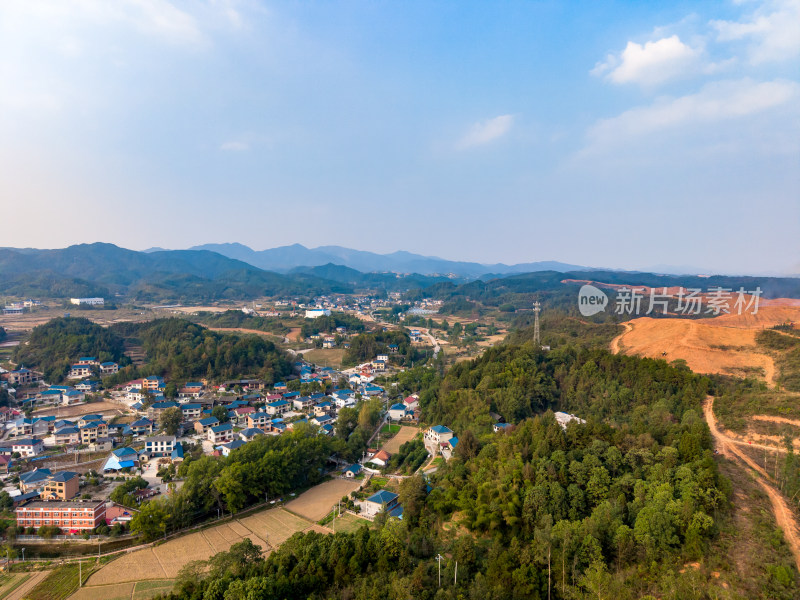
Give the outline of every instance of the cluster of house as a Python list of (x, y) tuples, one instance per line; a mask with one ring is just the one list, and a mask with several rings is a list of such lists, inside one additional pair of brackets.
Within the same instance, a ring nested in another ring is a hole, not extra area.
[(420, 414), (419, 405), (419, 396), (416, 394), (412, 394), (401, 401), (390, 406), (388, 413), (390, 419), (394, 421), (403, 421), (418, 422)]
[(67, 378), (71, 380), (76, 380), (85, 379), (92, 376), (96, 373), (102, 376), (116, 373), (120, 370), (118, 363), (111, 361), (100, 362), (94, 357), (81, 357), (76, 363), (72, 365), (68, 373)]
[(37, 456), (43, 453), (47, 446), (69, 446), (81, 444), (86, 445), (95, 450), (102, 450), (113, 446), (113, 438), (122, 434), (123, 425), (109, 424), (102, 414), (90, 414), (70, 419), (53, 416), (35, 417), (20, 417), (6, 422), (5, 426), (13, 438), (0, 443), (0, 453), (17, 453), (26, 458)]
[(3, 307), (3, 315), (16, 315), (23, 314), (26, 309), (28, 310), (41, 305), (41, 301), (32, 299), (27, 299), (23, 301), (11, 302)]

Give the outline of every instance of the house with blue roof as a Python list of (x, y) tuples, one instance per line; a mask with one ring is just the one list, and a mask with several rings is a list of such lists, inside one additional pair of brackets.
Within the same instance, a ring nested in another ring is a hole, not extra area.
[(216, 426), (209, 428), (207, 433), (208, 439), (212, 444), (217, 445), (227, 442), (232, 441), (234, 436), (233, 426), (229, 421)]
[(323, 415), (312, 417), (311, 422), (316, 424), (320, 426), (331, 425), (336, 421), (330, 415), (324, 414)]
[(154, 403), (149, 407), (147, 412), (150, 419), (157, 420), (164, 411), (170, 408), (178, 408), (179, 404), (174, 401), (160, 401)]
[(221, 451), (222, 455), (226, 457), (230, 455), (230, 453), (246, 444), (246, 442), (240, 439), (238, 440), (233, 440), (229, 442), (222, 444), (218, 447)]
[(132, 435), (136, 436), (152, 434), (154, 429), (154, 422), (147, 418), (141, 418), (132, 423), (123, 430), (123, 435)]
[(58, 429), (53, 433), (54, 441), (56, 445), (71, 445), (80, 443), (80, 432), (79, 428), (71, 424), (70, 426), (62, 427)]
[(202, 411), (202, 405), (199, 403), (185, 403), (180, 405), (182, 416), (184, 421), (188, 421), (197, 419), (200, 415)]
[(180, 462), (184, 461), (184, 450), (181, 442), (177, 441), (174, 448), (170, 455), (170, 459), (173, 463)]
[(265, 405), (265, 412), (272, 416), (278, 416), (283, 414), (289, 411), (290, 407), (290, 402), (285, 399), (272, 402)]
[(396, 421), (399, 421), (405, 418), (406, 414), (406, 408), (405, 404), (401, 403), (391, 405), (388, 412), (389, 414), (389, 418)]
[(266, 435), (262, 429), (253, 427), (249, 427), (244, 429), (239, 432), (240, 439), (245, 442), (253, 440), (256, 437), (262, 435)]
[(219, 420), (216, 417), (211, 416), (200, 419), (194, 423), (194, 428), (196, 433), (201, 434), (207, 433), (210, 428), (216, 426), (220, 424)]
[(128, 447), (122, 447), (113, 450), (107, 459), (103, 467), (103, 471), (118, 471), (125, 468), (134, 468), (138, 466), (139, 458), (138, 452), (132, 448)]
[(78, 383), (74, 385), (75, 390), (85, 393), (90, 392), (94, 392), (98, 390), (100, 386), (100, 382), (95, 380), (88, 380), (88, 379)]
[(362, 470), (362, 466), (358, 463), (354, 463), (348, 467), (343, 471), (344, 476), (348, 478), (354, 478), (360, 474)]
[(495, 433), (500, 432), (509, 431), (512, 426), (511, 424), (507, 423), (495, 423), (493, 426), (493, 430)]
[(384, 511), (390, 511), (398, 506), (398, 494), (385, 490), (380, 490), (365, 500), (363, 505), (364, 509), (363, 514), (368, 517), (373, 517)]
[(424, 432), (424, 440), (426, 444), (430, 443), (434, 444), (438, 447), (442, 442), (447, 442), (454, 434), (447, 426), (437, 425), (431, 427)]

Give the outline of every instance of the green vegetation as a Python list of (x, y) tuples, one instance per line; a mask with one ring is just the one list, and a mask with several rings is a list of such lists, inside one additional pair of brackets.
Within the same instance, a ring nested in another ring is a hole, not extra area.
[(181, 318), (170, 318), (141, 323), (121, 323), (113, 325), (110, 329), (121, 337), (140, 341), (147, 357), (145, 365), (137, 369), (130, 367), (104, 380), (110, 384), (122, 382), (139, 376), (158, 375), (178, 381), (184, 381), (204, 377), (210, 380), (228, 379), (243, 376), (256, 376), (271, 384), (291, 373), (291, 365), (286, 355), (271, 342), (258, 335), (223, 335)]
[(285, 334), (290, 330), (282, 322), (274, 318), (270, 318), (244, 314), (241, 310), (228, 310), (222, 313), (200, 312), (193, 319), (206, 327), (217, 328), (239, 328), (256, 330), (281, 335)]
[(126, 480), (112, 491), (109, 497), (113, 501), (124, 506), (135, 507), (138, 503), (132, 493), (140, 489), (144, 489), (148, 487), (148, 482), (143, 478), (138, 476)]
[(188, 456), (178, 469), (178, 475), (184, 479), (183, 485), (176, 493), (145, 503), (131, 522), (131, 531), (143, 535), (145, 539), (152, 540), (216, 514), (218, 509), (228, 512), (237, 512), (268, 497), (275, 498), (296, 490), (320, 483), (324, 477), (323, 467), (332, 454), (345, 448), (341, 440), (318, 435), (315, 427), (305, 424), (279, 436), (261, 436), (226, 457), (203, 456), (196, 459)]
[(345, 327), (348, 333), (361, 332), (365, 329), (364, 323), (358, 318), (349, 314), (338, 312), (332, 312), (331, 315), (325, 315), (312, 319), (305, 319), (301, 329), (301, 337), (306, 338), (318, 334), (331, 334), (335, 333), (338, 327)]
[(85, 561), (81, 569), (77, 562), (67, 563), (57, 567), (33, 588), (26, 597), (29, 600), (64, 600), (77, 591), (79, 575), (82, 575), (82, 580), (84, 584), (93, 571), (94, 561)]
[[(350, 347), (345, 353), (342, 365), (351, 366), (372, 360), (379, 354), (388, 354), (390, 361), (401, 366), (410, 366), (413, 362), (417, 363), (425, 357), (425, 352), (419, 350), (411, 344), (410, 338), (407, 333), (400, 331), (381, 331), (377, 332), (363, 333), (350, 339)], [(388, 346), (393, 344), (399, 347), (396, 353), (390, 353)]]
[(778, 383), (786, 390), (794, 392), (800, 392), (800, 338), (780, 326), (770, 330), (764, 330), (758, 333), (756, 339), (757, 343), (767, 349), (774, 358), (779, 370)]
[(110, 330), (102, 327), (85, 318), (61, 317), (34, 328), (27, 343), (19, 345), (14, 354), (14, 362), (42, 371), (46, 381), (54, 383), (63, 381), (67, 374), (71, 365), (84, 356), (94, 356), (99, 362), (110, 361), (118, 362), (122, 366), (130, 362), (123, 354), (123, 339)]
[(387, 472), (396, 472), (402, 474), (412, 474), (418, 470), (428, 457), (428, 453), (421, 438), (418, 437), (401, 445), (399, 451), (391, 457), (387, 468)]

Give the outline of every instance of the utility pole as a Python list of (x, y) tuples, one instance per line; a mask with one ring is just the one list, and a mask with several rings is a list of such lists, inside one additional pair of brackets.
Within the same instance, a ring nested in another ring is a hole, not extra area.
[(442, 555), (437, 553), (436, 559), (438, 562), (438, 587), (441, 587), (441, 560), (443, 559)]
[(79, 560), (79, 588), (83, 587), (82, 586), (82, 561)]
[(457, 561), (455, 561), (455, 565), (454, 582), (454, 587), (457, 587)]

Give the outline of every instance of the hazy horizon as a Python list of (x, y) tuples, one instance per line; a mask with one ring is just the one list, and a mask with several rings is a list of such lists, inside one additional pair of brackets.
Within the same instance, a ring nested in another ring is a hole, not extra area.
[(0, 246), (33, 247), (104, 241), (130, 248), (183, 247), (231, 239), (257, 249), (300, 243), (309, 248), (333, 244), (386, 254), (400, 249), (453, 260), (510, 264), (548, 260), (610, 268), (647, 270), (659, 265), (679, 265), (720, 273), (800, 274), (800, 0), (565, 3), (331, 3), (310, 5), (229, 0), (202, 2), (67, 0), (10, 0), (0, 5), (0, 162), (0, 204), (5, 223)]

